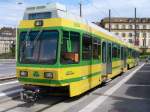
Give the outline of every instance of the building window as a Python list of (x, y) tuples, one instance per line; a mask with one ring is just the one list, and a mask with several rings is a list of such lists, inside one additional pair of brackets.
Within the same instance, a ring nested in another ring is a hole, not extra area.
[(147, 46), (146, 45), (146, 41), (147, 40), (143, 39), (143, 47)]
[(124, 33), (122, 33), (122, 37), (125, 37), (127, 35)]
[(111, 29), (115, 29), (115, 25), (113, 24), (111, 24)]
[(136, 18), (136, 22), (139, 22), (141, 20), (137, 19)]
[(132, 22), (132, 19), (127, 20), (130, 22)]
[(133, 29), (132, 25), (129, 25), (129, 29)]
[(129, 33), (129, 37), (132, 37), (132, 33)]
[(143, 29), (146, 29), (146, 25), (143, 25)]
[(116, 29), (119, 29), (119, 25), (117, 23), (115, 26)]
[(150, 46), (150, 40), (149, 38), (148, 46)]
[(122, 29), (126, 29), (125, 25), (122, 25)]
[(109, 28), (109, 25), (107, 24), (105, 24), (105, 28)]
[(150, 33), (148, 33), (147, 37), (150, 38)]
[(139, 25), (136, 25), (136, 29), (139, 29)]
[(146, 38), (147, 35), (144, 31), (143, 36), (143, 38)]
[(136, 33), (136, 37), (139, 37), (139, 33)]
[(128, 43), (133, 43), (132, 39), (127, 40), (130, 42)]
[(115, 33), (115, 35), (120, 35), (117, 33)]

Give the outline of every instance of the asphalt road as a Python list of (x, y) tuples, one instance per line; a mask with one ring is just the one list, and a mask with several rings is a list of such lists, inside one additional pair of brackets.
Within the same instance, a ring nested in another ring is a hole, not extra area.
[(53, 96), (47, 96), (35, 103), (26, 103), (20, 100), (18, 92), (22, 89), (20, 85), (17, 81), (13, 80), (8, 82), (4, 82), (0, 84), (0, 112), (150, 112), (150, 64), (147, 64), (143, 66), (141, 65), (137, 67), (132, 69), (125, 73), (119, 76), (111, 81), (106, 85), (100, 86), (78, 97), (72, 98)]
[(15, 75), (16, 73), (16, 63), (0, 63), (0, 79), (2, 77), (6, 77), (11, 75)]

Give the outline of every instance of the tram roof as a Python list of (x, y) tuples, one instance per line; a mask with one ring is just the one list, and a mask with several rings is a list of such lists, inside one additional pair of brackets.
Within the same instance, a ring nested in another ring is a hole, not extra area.
[[(106, 38), (107, 36), (110, 37), (106, 39), (111, 40), (115, 39), (114, 41), (117, 43), (121, 43), (121, 44), (130, 48), (132, 48), (138, 51), (141, 51), (138, 48), (133, 45), (129, 43), (123, 41), (122, 37), (116, 35), (106, 30), (101, 27), (96, 25), (97, 24), (92, 23), (81, 17), (74, 14), (68, 12), (66, 7), (64, 5), (57, 3), (51, 3), (53, 4), (49, 4), (41, 6), (34, 6), (26, 8), (24, 15), (23, 21), (24, 20), (30, 20), (29, 15), (31, 14), (35, 14), (45, 12), (50, 12), (51, 14), (50, 18), (46, 18), (46, 19), (55, 18), (62, 18), (68, 20), (70, 20), (79, 24), (83, 24), (87, 26), (89, 28), (88, 31), (90, 28), (93, 33), (98, 31), (99, 32), (100, 32), (105, 35)], [(34, 17), (36, 16), (34, 15), (33, 15)], [(42, 17), (41, 19), (43, 19)], [(111, 38), (113, 39), (110, 39)]]

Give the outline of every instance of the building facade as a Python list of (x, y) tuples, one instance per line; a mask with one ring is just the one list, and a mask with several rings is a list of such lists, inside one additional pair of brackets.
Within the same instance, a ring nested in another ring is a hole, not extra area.
[(114, 17), (116, 18), (111, 18), (110, 21), (110, 26), (109, 23), (109, 18), (105, 18), (100, 21), (102, 22), (97, 22), (96, 24), (101, 26), (107, 30), (109, 30), (109, 25), (110, 27), (110, 31), (119, 36), (126, 42), (133, 43), (131, 44), (136, 44), (139, 48), (144, 49), (146, 48), (149, 52), (150, 46), (150, 18), (138, 18), (137, 17), (136, 22), (134, 18), (126, 18)]
[(0, 29), (0, 54), (6, 53), (10, 52), (10, 48), (12, 44), (15, 44), (16, 40), (16, 30), (17, 29), (13, 28), (4, 27)]

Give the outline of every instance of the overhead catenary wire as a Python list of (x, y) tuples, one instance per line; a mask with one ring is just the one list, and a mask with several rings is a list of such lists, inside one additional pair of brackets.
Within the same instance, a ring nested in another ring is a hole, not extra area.
[[(115, 13), (116, 13), (117, 18), (118, 16), (121, 17), (120, 13), (115, 9), (112, 7), (111, 8), (111, 10)], [(106, 6), (110, 6), (112, 5), (107, 1), (109, 0), (105, 0)]]
[[(104, 11), (104, 8), (99, 7), (92, 2), (91, 1), (91, 5), (90, 3), (91, 7), (92, 7), (100, 12), (101, 13), (97, 13), (97, 16), (98, 14), (101, 18), (100, 19), (107, 17), (109, 17), (108, 12), (109, 11), (105, 9)], [(70, 12), (76, 15), (80, 15), (78, 16), (83, 17), (84, 13), (84, 10), (85, 8), (83, 0), (80, 0), (78, 3), (79, 9), (78, 7), (79, 11), (78, 14), (75, 10), (75, 12), (71, 11)], [(111, 7), (110, 10), (112, 10), (112, 14), (110, 15), (114, 15), (114, 12), (116, 16), (120, 16), (120, 15), (115, 9)], [(108, 7), (109, 2), (106, 0), (107, 4), (106, 4)], [(86, 18), (85, 16), (84, 18)]]
[(100, 11), (102, 15), (103, 13), (104, 17), (107, 17), (108, 15), (108, 14), (100, 8), (95, 5), (92, 3), (92, 6), (96, 9)]

